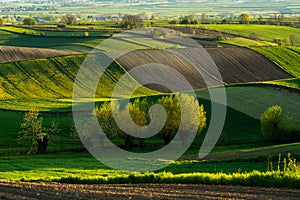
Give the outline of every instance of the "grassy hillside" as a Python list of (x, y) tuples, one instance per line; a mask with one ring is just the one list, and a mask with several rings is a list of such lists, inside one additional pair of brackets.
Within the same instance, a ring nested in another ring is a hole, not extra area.
[(300, 47), (250, 47), (254, 50), (262, 54), (275, 63), (287, 72), (296, 77), (300, 76)]
[[(78, 70), (84, 60), (86, 55), (70, 55), (72, 56), (55, 57), (51, 58), (22, 61), (18, 61), (9, 63), (4, 63), (0, 65), (0, 77), (2, 86), (1, 89), (1, 100), (14, 99), (66, 99), (70, 99), (72, 96), (74, 81)], [(124, 69), (116, 63), (113, 63), (105, 72), (100, 81), (98, 87), (96, 98), (100, 98), (111, 97), (114, 86), (120, 77), (126, 73)], [(135, 95), (143, 95), (154, 94), (156, 93), (141, 86), (136, 92)], [(135, 80), (131, 78), (124, 87), (124, 90), (132, 84), (137, 84)], [(91, 74), (86, 74), (87, 76), (86, 82)], [(93, 73), (91, 70), (85, 73)], [(80, 87), (85, 88), (84, 83)]]
[(209, 25), (199, 25), (198, 27), (204, 28), (207, 29), (230, 33), (230, 34), (234, 34), (240, 36), (248, 37), (252, 33), (257, 33), (261, 40), (273, 42), (275, 38), (276, 39), (289, 39), (290, 35), (300, 36), (300, 29), (291, 27), (284, 26), (266, 25), (254, 25), (248, 24), (244, 25), (238, 24), (237, 25), (233, 24), (215, 25), (211, 24)]
[(65, 45), (69, 45), (71, 44), (76, 45), (80, 45), (92, 47), (98, 46), (100, 42), (103, 41), (103, 38), (92, 38), (86, 37), (78, 38), (66, 37), (68, 38), (62, 37), (48, 37), (36, 36), (21, 34), (13, 33), (2, 30), (0, 30), (0, 44), (3, 45), (17, 46), (32, 47), (61, 47)]
[(14, 27), (1, 27), (0, 30), (8, 31), (14, 33), (19, 33), (19, 34), (43, 36), (54, 37), (58, 37), (56, 36), (63, 37), (83, 37), (85, 32), (88, 32), (88, 36), (91, 37), (109, 37), (109, 34), (107, 33), (102, 32), (98, 31), (91, 31), (89, 32), (88, 30), (84, 31), (57, 31), (37, 30), (28, 28)]
[(239, 37), (235, 38), (231, 38), (224, 40), (226, 41), (221, 41), (221, 43), (233, 45), (242, 47), (257, 46), (279, 46), (276, 44), (271, 42), (261, 41), (254, 40), (246, 38), (242, 38)]

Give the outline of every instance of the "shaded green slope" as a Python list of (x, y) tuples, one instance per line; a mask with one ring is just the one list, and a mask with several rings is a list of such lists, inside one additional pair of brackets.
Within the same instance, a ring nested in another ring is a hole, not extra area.
[(100, 38), (84, 37), (80, 38), (68, 37), (50, 37), (36, 36), (21, 34), (8, 32), (3, 30), (0, 30), (0, 44), (3, 45), (17, 46), (32, 47), (55, 47), (67, 45), (82, 45), (91, 47), (95, 47), (100, 44), (100, 43), (105, 38)]

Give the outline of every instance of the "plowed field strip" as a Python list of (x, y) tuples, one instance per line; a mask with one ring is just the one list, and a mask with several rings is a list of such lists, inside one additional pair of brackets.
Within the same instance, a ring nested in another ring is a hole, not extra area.
[(34, 59), (51, 57), (60, 56), (64, 55), (77, 54), (77, 52), (61, 50), (44, 49), (40, 48), (17, 47), (13, 46), (0, 46), (0, 62), (9, 62), (25, 60), (29, 60)]
[(81, 185), (48, 183), (29, 183), (7, 182), (2, 182), (0, 185), (0, 198), (3, 199), (300, 199), (300, 190), (268, 188), (254, 187), (232, 186), (199, 185), (175, 184), (132, 184), (100, 185)]

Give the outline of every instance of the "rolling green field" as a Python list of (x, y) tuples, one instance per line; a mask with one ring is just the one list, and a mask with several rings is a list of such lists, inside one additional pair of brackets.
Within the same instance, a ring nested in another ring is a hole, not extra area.
[(279, 46), (276, 44), (271, 42), (261, 41), (253, 40), (246, 38), (231, 38), (229, 39), (224, 40), (226, 41), (221, 41), (221, 43), (222, 43), (238, 46), (243, 47), (256, 46), (260, 47), (265, 46)]
[(300, 47), (252, 47), (250, 48), (262, 54), (275, 63), (283, 69), (292, 75), (296, 77), (300, 76), (300, 55), (299, 51)]
[(88, 36), (86, 37), (101, 37), (105, 38), (109, 37), (109, 34), (107, 33), (102, 32), (98, 31), (89, 31), (91, 32), (85, 31), (73, 31), (75, 32), (69, 31), (53, 31), (41, 30), (37, 30), (29, 28), (13, 27), (1, 27), (0, 30), (8, 31), (9, 32), (23, 34), (28, 35), (32, 35), (54, 37), (84, 37), (84, 33), (87, 32), (88, 32)]
[(283, 26), (265, 25), (240, 25), (242, 24), (235, 25), (229, 24), (223, 25), (217, 24), (219, 25), (199, 25), (196, 27), (219, 31), (221, 32), (233, 34), (239, 36), (250, 37), (248, 36), (252, 33), (257, 33), (261, 40), (266, 41), (273, 42), (275, 38), (276, 39), (288, 40), (291, 35), (299, 36), (300, 34), (300, 30), (299, 28), (295, 28)]
[[(24, 98), (29, 99), (46, 99), (45, 102), (49, 99), (57, 99), (59, 104), (60, 99), (70, 99), (72, 96), (74, 80), (75, 80), (77, 72), (86, 55), (70, 55), (72, 56), (53, 57), (53, 58), (19, 61), (1, 64), (1, 83), (2, 81), (1, 96), (1, 100), (14, 99), (20, 99)], [(96, 98), (103, 98), (110, 97), (115, 84), (120, 77), (126, 73), (126, 72), (121, 66), (114, 62), (105, 72), (100, 81)], [(143, 87), (142, 87), (136, 91), (136, 95), (157, 94), (155, 92)], [(137, 83), (132, 77), (127, 83), (125, 88)], [(90, 71), (85, 73), (94, 73)], [(51, 100), (47, 102), (51, 104)], [(3, 106), (6, 106), (4, 102)], [(5, 107), (1, 107), (6, 109)]]
[[(87, 54), (72, 55), (12, 62), (0, 64), (0, 172), (0, 180), (31, 181), (52, 181), (68, 183), (189, 183), (224, 184), (256, 186), (268, 186), (300, 188), (300, 173), (297, 167), (290, 171), (283, 170), (283, 163), (279, 164), (281, 169), (277, 170), (278, 154), (292, 152), (294, 157), (300, 158), (300, 143), (284, 144), (276, 145), (262, 141), (260, 118), (261, 114), (269, 107), (273, 105), (281, 106), (285, 115), (291, 116), (295, 128), (300, 129), (297, 123), (300, 119), (298, 110), (300, 102), (300, 83), (298, 78), (231, 85), (226, 86), (227, 104), (227, 111), (225, 124), (220, 138), (217, 145), (205, 160), (198, 160), (198, 153), (207, 130), (197, 136), (191, 146), (178, 161), (162, 160), (145, 160), (145, 163), (150, 162), (156, 163), (163, 162), (171, 165), (156, 172), (138, 173), (131, 173), (111, 169), (99, 162), (87, 152), (82, 152), (82, 143), (70, 135), (74, 124), (71, 113), (73, 105), (83, 102), (96, 101), (98, 105), (105, 101), (110, 100), (112, 92), (119, 78), (128, 72), (118, 62), (113, 62), (105, 72), (98, 85), (95, 99), (82, 99), (77, 102), (72, 100), (73, 84), (77, 73)], [(205, 28), (228, 32), (248, 37), (250, 33), (255, 32), (264, 40), (259, 42), (243, 38), (234, 38), (226, 42), (239, 46), (246, 46), (260, 53), (275, 63), (284, 70), (295, 77), (300, 77), (300, 47), (272, 47), (273, 33), (279, 31), (275, 38), (287, 39), (291, 33), (300, 35), (299, 29), (287, 27), (252, 25), (205, 25)], [(32, 108), (37, 108), (41, 113), (45, 127), (49, 127), (54, 119), (58, 124), (59, 131), (58, 139), (50, 142), (46, 154), (25, 155), (29, 149), (18, 144), (17, 140), (24, 113)], [(0, 44), (6, 45), (29, 46), (33, 47), (72, 48), (72, 46), (93, 47), (104, 38), (73, 38), (67, 33), (65, 38), (57, 37), (56, 33), (50, 37), (30, 36), (22, 33), (23, 29), (16, 30), (0, 30)], [(134, 40), (121, 34), (119, 38), (107, 44), (107, 51), (116, 50), (124, 40), (127, 45), (118, 48), (134, 49), (168, 48), (175, 44), (160, 41), (144, 40), (140, 38)], [(159, 135), (145, 140), (145, 149), (140, 149), (138, 140), (134, 140), (133, 152), (142, 152), (154, 150), (162, 146), (163, 142)], [(200, 103), (204, 105), (209, 124), (211, 113), (211, 104), (208, 89), (195, 90)], [(157, 99), (162, 93), (151, 90), (145, 87), (139, 87), (132, 98), (147, 97), (151, 99)], [(124, 91), (139, 84), (131, 75), (124, 85)], [(268, 169), (268, 157), (272, 158), (274, 170)], [(123, 138), (116, 138), (114, 142), (119, 145), (123, 144)], [(85, 71), (87, 79), (96, 72), (92, 71)], [(86, 90), (85, 83), (81, 84), (82, 93)], [(211, 88), (209, 92), (218, 92), (219, 88)], [(116, 97), (122, 99), (129, 97), (125, 95)]]
[(50, 48), (61, 47), (69, 45), (76, 45), (83, 46), (94, 47), (100, 44), (103, 39), (104, 38), (75, 38), (71, 37), (63, 38), (51, 37), (31, 36), (33, 35), (18, 34), (0, 30), (0, 44), (5, 45), (17, 46), (32, 47), (46, 47)]

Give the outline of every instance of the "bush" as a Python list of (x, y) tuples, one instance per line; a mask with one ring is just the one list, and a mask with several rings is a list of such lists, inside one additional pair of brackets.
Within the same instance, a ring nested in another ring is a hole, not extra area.
[(282, 109), (281, 107), (276, 105), (269, 108), (261, 115), (261, 128), (264, 140), (269, 141), (276, 141), (282, 136), (282, 132), (281, 128), (283, 120), (282, 117)]
[(261, 128), (264, 140), (270, 142), (280, 143), (287, 142), (295, 142), (299, 141), (299, 134), (300, 132), (296, 129), (299, 127), (295, 127), (294, 124), (292, 117), (286, 116), (288, 115), (283, 115), (283, 111), (281, 107), (277, 105), (269, 108), (261, 115)]
[(23, 21), (23, 24), (26, 25), (31, 25), (29, 26), (34, 25), (36, 24), (36, 23), (35, 19), (31, 17), (27, 17), (29, 18), (25, 18)]
[(249, 38), (253, 40), (260, 40), (260, 37), (257, 33), (253, 32), (254, 33), (250, 33)]
[(86, 37), (90, 36), (89, 35), (89, 33), (88, 32), (84, 32), (83, 36)]
[(59, 24), (58, 23), (57, 28), (66, 28), (66, 24)]

